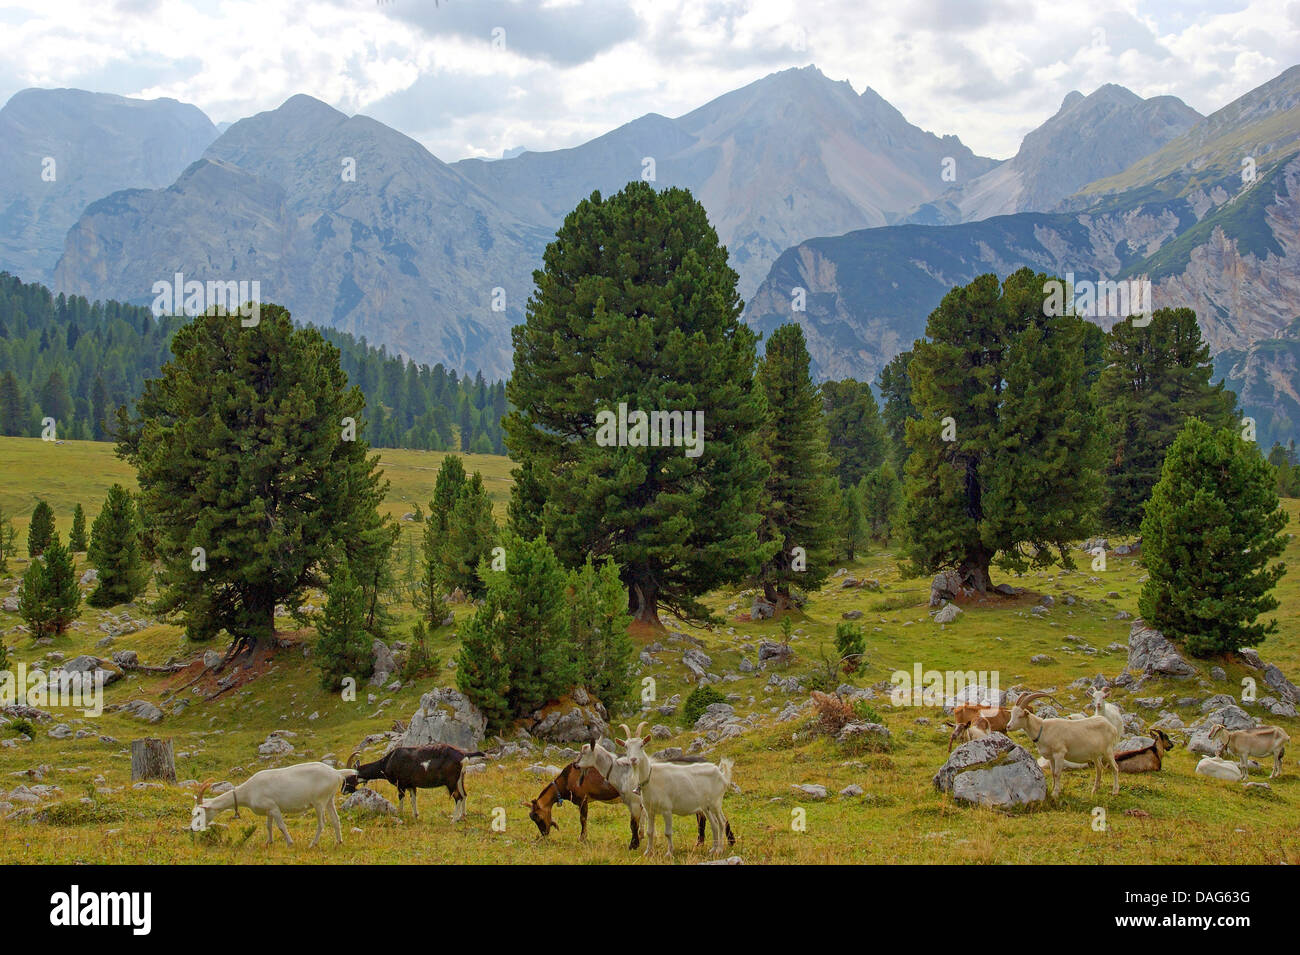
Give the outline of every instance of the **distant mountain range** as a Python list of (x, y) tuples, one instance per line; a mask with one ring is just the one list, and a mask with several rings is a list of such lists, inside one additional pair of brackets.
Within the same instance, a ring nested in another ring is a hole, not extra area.
[[(763, 331), (794, 318), (804, 327), (821, 375), (873, 377), (890, 358), (923, 334), (927, 316), (949, 288), (988, 271), (1004, 275), (1022, 266), (1081, 279), (1150, 278), (1155, 307), (1186, 305), (1195, 309), (1219, 371), (1238, 391), (1246, 411), (1256, 417), (1263, 440), (1300, 438), (1300, 322), (1300, 67), (1295, 67), (1190, 127), (1121, 172), (1089, 184), (1044, 211), (1022, 212), (948, 226), (895, 225), (805, 241), (783, 252), (747, 307), (746, 320)], [(806, 312), (792, 311), (794, 288), (805, 289)], [(949, 199), (960, 211), (972, 194), (958, 188)], [(997, 177), (1003, 166), (983, 178)]]
[[(1271, 435), (1300, 431), (1300, 285), (1296, 154), (1300, 147), (1300, 66), (1205, 118), (1170, 95), (1144, 99), (1119, 86), (1072, 94), (1004, 163), (976, 155), (956, 138), (919, 130), (870, 88), (860, 94), (808, 67), (773, 74), (674, 119), (651, 113), (571, 150), (506, 152), (502, 159), (444, 163), (408, 137), (364, 116), (348, 116), (306, 95), (220, 129), (193, 107), (167, 100), (145, 102), (70, 90), (24, 90), (0, 110), (1, 268), (81, 295), (150, 304), (153, 283), (173, 278), (259, 280), (263, 300), (284, 303), (302, 320), (332, 325), (404, 355), (499, 379), (511, 370), (510, 328), (520, 321), (544, 247), (567, 212), (595, 189), (610, 194), (636, 178), (689, 188), (701, 199), (739, 274), (747, 321), (764, 332), (791, 318), (804, 325), (819, 375), (872, 378), (887, 361), (924, 332), (925, 318), (948, 289), (986, 271), (1006, 274), (1023, 265), (1079, 277), (1151, 277), (1157, 303), (1194, 306), (1219, 367)], [(41, 159), (56, 156), (60, 178), (42, 182)], [(806, 290), (806, 311), (791, 310), (796, 288)]]

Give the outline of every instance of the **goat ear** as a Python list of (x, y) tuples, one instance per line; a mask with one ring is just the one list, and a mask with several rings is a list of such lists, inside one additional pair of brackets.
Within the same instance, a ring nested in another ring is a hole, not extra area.
[(521, 800), (521, 805), (531, 810), (533, 808), (532, 803), (526, 800)]
[(626, 746), (626, 740), (619, 738), (615, 738), (616, 745), (622, 746)]
[(643, 745), (647, 745), (651, 742), (652, 738), (652, 734), (648, 734), (642, 738)]

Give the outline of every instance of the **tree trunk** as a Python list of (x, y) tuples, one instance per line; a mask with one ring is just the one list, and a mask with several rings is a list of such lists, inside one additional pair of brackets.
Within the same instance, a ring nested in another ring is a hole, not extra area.
[(987, 593), (990, 588), (989, 567), (992, 556), (981, 550), (969, 552), (963, 560), (958, 570), (963, 582), (981, 594)]
[(770, 604), (777, 610), (787, 610), (793, 605), (790, 598), (788, 585), (778, 586), (771, 582), (766, 581), (762, 583), (766, 602)]
[(657, 613), (657, 599), (658, 587), (652, 580), (642, 580), (633, 583), (629, 589), (629, 611), (633, 614), (634, 622), (656, 626), (662, 626)]
[(176, 783), (172, 741), (153, 738), (131, 740), (131, 782), (157, 779), (172, 784)]

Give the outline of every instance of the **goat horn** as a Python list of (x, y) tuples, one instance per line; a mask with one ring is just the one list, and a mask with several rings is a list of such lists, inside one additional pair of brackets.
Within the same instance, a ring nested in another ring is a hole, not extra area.
[(205, 792), (212, 786), (214, 781), (210, 780), (203, 783), (195, 796), (196, 803), (201, 803)]
[(1041, 691), (1033, 691), (1022, 694), (1017, 700), (1014, 705), (1018, 709), (1026, 710), (1029, 703), (1041, 698), (1049, 697), (1048, 693)]
[(361, 750), (359, 749), (350, 754), (346, 764), (346, 768), (356, 768), (360, 764)]
[(625, 740), (630, 739), (632, 735), (627, 723), (621, 723), (620, 726), (623, 731), (624, 735), (623, 739)]
[(637, 738), (641, 737), (644, 729), (648, 724), (647, 721), (641, 721), (638, 725), (635, 735)]

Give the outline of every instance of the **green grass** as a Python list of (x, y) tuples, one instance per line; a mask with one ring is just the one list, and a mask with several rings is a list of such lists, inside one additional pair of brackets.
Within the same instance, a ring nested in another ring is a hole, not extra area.
[[(519, 803), (536, 795), (546, 781), (526, 772), (531, 762), (561, 764), (557, 754), (496, 762), (468, 778), (469, 818), (453, 825), (445, 792), (426, 792), (420, 822), (343, 815), (344, 845), (308, 849), (314, 815), (289, 819), (296, 845), (264, 847), (264, 822), (245, 811), (238, 820), (226, 812), (206, 835), (189, 832), (190, 791), (178, 787), (130, 788), (128, 740), (153, 734), (174, 740), (179, 779), (241, 781), (258, 769), (332, 754), (343, 760), (363, 737), (410, 718), (423, 691), (453, 682), (450, 671), (395, 693), (365, 688), (353, 704), (320, 690), (309, 660), (295, 647), (278, 653), (265, 675), (208, 704), (189, 692), (190, 707), (153, 727), (112, 711), (95, 720), (62, 711), (55, 718), (96, 734), (84, 740), (53, 740), (42, 723), (33, 742), (0, 749), (0, 790), (25, 781), (12, 775), (48, 764), (45, 782), (60, 786), (63, 796), (43, 803), (34, 816), (0, 824), (0, 862), (236, 863), (329, 861), (342, 863), (537, 862), (644, 863), (640, 854), (627, 852), (627, 812), (620, 806), (594, 805), (587, 844), (577, 842), (578, 814), (569, 806), (556, 811), (561, 830), (542, 842)], [(717, 685), (720, 692), (741, 694), (737, 712), (762, 718), (758, 725), (712, 751), (733, 758), (740, 793), (727, 796), (726, 809), (739, 840), (733, 851), (749, 862), (1108, 863), (1300, 863), (1300, 775), (1294, 747), (1268, 794), (1192, 775), (1196, 757), (1176, 748), (1158, 776), (1122, 776), (1120, 796), (1090, 795), (1087, 774), (1070, 773), (1059, 802), (1008, 812), (962, 806), (935, 791), (930, 780), (945, 758), (947, 732), (936, 708), (895, 708), (882, 696), (871, 702), (894, 734), (889, 753), (854, 754), (811, 732), (802, 720), (775, 724), (771, 711), (808, 697), (764, 690), (768, 671)], [(941, 629), (926, 616), (927, 580), (901, 579), (893, 553), (878, 548), (849, 566), (851, 576), (879, 579), (883, 591), (841, 590), (833, 579), (795, 619), (794, 660), (779, 676), (808, 674), (832, 643), (842, 612), (861, 609), (867, 638), (866, 666), (852, 678), (859, 685), (876, 684), (896, 669), (998, 670), (1002, 686), (1056, 687), (1058, 698), (1081, 709), (1084, 698), (1065, 689), (1076, 677), (1119, 674), (1126, 656), (1103, 648), (1126, 641), (1130, 623), (1113, 619), (1120, 609), (1134, 614), (1143, 570), (1137, 561), (1112, 557), (1105, 573), (1052, 571), (1019, 578), (995, 575), (1032, 591), (1028, 596), (968, 601), (958, 622)], [(5, 468), (5, 504), (48, 496), (65, 531), (78, 499), (92, 518), (109, 482), (129, 477), (108, 446), (0, 438), (0, 462), (22, 461), (16, 469)], [(759, 639), (781, 639), (780, 622), (739, 622), (732, 613), (728, 625), (710, 633), (667, 623), (703, 641), (716, 673), (734, 673), (742, 655), (754, 660)], [(385, 451), (382, 463), (394, 486), (387, 507), (397, 515), (427, 503), (440, 454)], [(0, 611), (0, 630), (13, 658), (32, 664), (52, 649), (70, 656), (95, 650), (102, 613), (84, 608), (78, 628), (45, 648), (11, 631), (18, 618)], [(1280, 631), (1261, 650), (1294, 680), (1300, 673), (1300, 576), (1293, 572), (1278, 585)], [(148, 664), (194, 654), (177, 627), (160, 624), (115, 640), (114, 649), (135, 649)], [(642, 674), (656, 677), (659, 699), (691, 692), (680, 649), (663, 634), (637, 634), (642, 646), (656, 638), (670, 649)], [(173, 676), (134, 675), (106, 689), (106, 704), (142, 698), (157, 702), (179, 681)], [(1245, 668), (1231, 661), (1203, 661), (1225, 666), (1229, 681), (1203, 690), (1195, 682), (1148, 684), (1137, 695), (1174, 697), (1238, 691)], [(510, 462), (472, 455), (466, 466), (482, 469), (499, 507), (504, 504)], [(255, 748), (275, 728), (293, 731), (294, 756), (260, 760)], [(688, 819), (676, 821), (678, 861), (699, 861)], [(429, 648), (447, 661), (457, 645), (453, 627), (434, 630)], [(675, 718), (654, 717), (677, 731), (660, 745), (688, 745), (693, 736)], [(803, 782), (825, 785), (831, 798), (811, 802), (790, 787)], [(1039, 593), (1059, 598), (1046, 620), (1028, 615)], [(729, 590), (707, 600), (716, 612), (748, 600)], [(1107, 809), (1108, 831), (1092, 831), (1092, 807)], [(413, 611), (399, 605), (397, 638), (404, 638)], [(851, 782), (867, 790), (863, 798), (836, 795)], [(1092, 656), (1064, 638), (1068, 633), (1100, 651)], [(1300, 741), (1300, 720), (1278, 720), (1294, 737)], [(493, 811), (505, 810), (505, 831), (492, 830)], [(792, 829), (796, 809), (807, 815), (804, 832)], [(1292, 541), (1286, 559), (1300, 563), (1300, 541)], [(1039, 667), (1028, 660), (1043, 652), (1056, 662)], [(1293, 523), (1300, 517), (1300, 502), (1287, 501)], [(1190, 708), (1176, 710), (1190, 724), (1200, 714)], [(375, 788), (395, 802), (395, 790), (380, 782)], [(1123, 692), (1117, 700), (1127, 712), (1135, 707)], [(310, 631), (289, 636), (310, 643)], [(0, 726), (0, 741), (16, 736)], [(0, 581), (6, 595), (17, 582)]]

